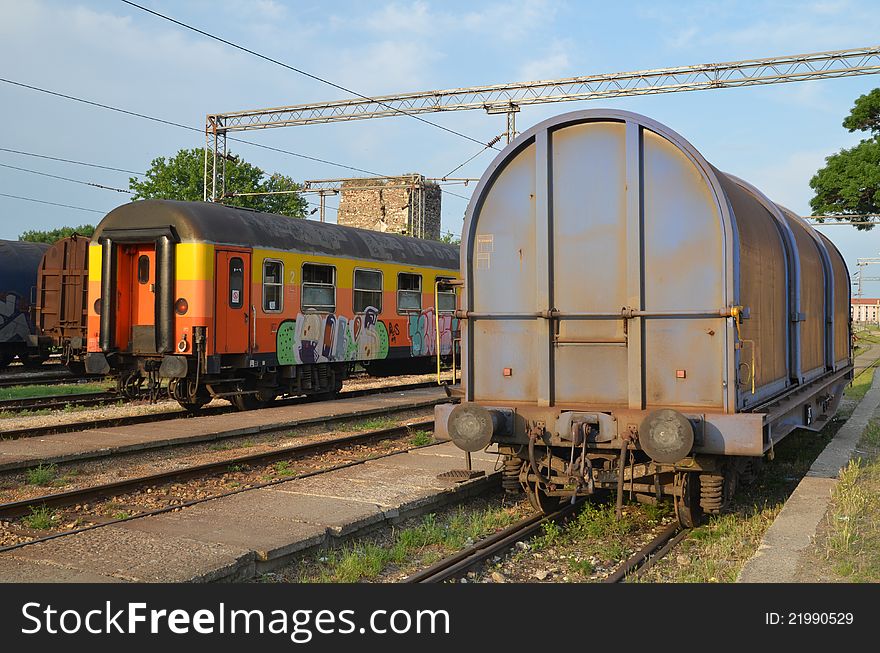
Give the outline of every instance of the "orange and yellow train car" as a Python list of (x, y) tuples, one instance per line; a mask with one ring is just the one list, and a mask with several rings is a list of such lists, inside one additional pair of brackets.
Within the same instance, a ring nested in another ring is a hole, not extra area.
[(280, 395), (336, 393), (356, 363), (379, 375), (425, 371), (436, 361), (438, 325), (441, 356), (451, 356), (457, 329), (455, 290), (443, 282), (459, 277), (458, 248), (437, 242), (244, 210), (208, 203), (149, 200), (126, 204), (110, 212), (97, 227), (89, 249), (88, 372), (117, 374), (121, 388), (131, 392), (145, 385), (155, 393), (166, 379), (171, 395), (187, 408), (196, 409), (215, 396), (227, 398), (240, 409), (256, 407)]

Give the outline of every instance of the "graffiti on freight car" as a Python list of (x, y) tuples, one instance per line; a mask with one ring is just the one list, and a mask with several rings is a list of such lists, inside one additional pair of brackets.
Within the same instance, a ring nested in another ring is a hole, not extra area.
[[(408, 332), (410, 340), (412, 356), (433, 356), (436, 352), (436, 326), (433, 306), (412, 315), (408, 318)], [(458, 319), (449, 314), (440, 314), (439, 319), (440, 343), (440, 354), (444, 356), (449, 354), (452, 350), (453, 337), (458, 328)]]
[(10, 293), (0, 295), (0, 342), (27, 342), (31, 330), (26, 312), (22, 310), (19, 298), (16, 294)]
[(384, 323), (378, 319), (378, 310), (370, 306), (364, 312), (352, 318), (334, 314), (298, 314), (296, 319), (283, 322), (278, 329), (276, 343), (279, 364), (286, 365), (313, 363), (383, 359), (387, 357), (389, 349), (388, 331)]

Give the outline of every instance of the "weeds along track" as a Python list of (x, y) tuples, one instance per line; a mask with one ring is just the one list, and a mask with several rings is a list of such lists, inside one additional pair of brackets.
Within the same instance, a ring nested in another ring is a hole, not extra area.
[(63, 410), (70, 407), (85, 407), (100, 406), (125, 400), (115, 392), (108, 391), (106, 392), (89, 392), (70, 394), (51, 395), (25, 398), (21, 399), (10, 399), (0, 400), (0, 412), (16, 412), (44, 410)]
[[(65, 492), (42, 495), (0, 505), (0, 516), (5, 537), (0, 552), (13, 550), (27, 545), (130, 520), (169, 512), (215, 499), (349, 467), (430, 444), (419, 441), (433, 431), (433, 419), (282, 447), (259, 453), (231, 456), (208, 463), (181, 467), (153, 474), (88, 486)], [(235, 472), (235, 480), (230, 480), (231, 470)], [(267, 472), (274, 476), (267, 480)]]
[[(0, 432), (0, 439), (19, 439), (96, 429), (151, 423), (205, 416), (218, 415), (235, 412), (232, 406), (208, 406), (197, 413), (190, 413), (175, 406), (168, 411), (139, 415), (102, 418), (86, 422), (76, 422), (10, 430)], [(334, 399), (346, 399), (393, 392), (400, 392), (437, 386), (436, 382), (420, 382), (405, 384), (343, 391), (336, 394)], [(324, 398), (306, 396), (275, 400), (267, 408), (296, 405), (324, 401)], [(41, 398), (55, 401), (63, 407), (72, 403), (65, 398), (54, 396)], [(102, 399), (103, 404), (115, 403), (123, 399), (113, 393), (103, 393), (107, 395), (113, 395), (113, 399)], [(4, 410), (2, 403), (0, 403), (0, 410)], [(100, 402), (92, 405), (102, 405)]]
[(102, 380), (102, 377), (94, 376), (77, 375), (60, 366), (53, 366), (61, 369), (49, 371), (19, 372), (12, 373), (8, 372), (0, 373), (0, 388), (19, 386), (51, 385), (81, 383), (93, 383)]
[(439, 583), (457, 578), (491, 558), (507, 551), (518, 542), (541, 533), (546, 523), (560, 523), (575, 513), (580, 503), (566, 505), (559, 510), (547, 515), (536, 513), (515, 524), (487, 537), (471, 546), (437, 562), (429, 567), (404, 579), (403, 583)]
[[(512, 525), (477, 542), (473, 545), (435, 563), (429, 567), (413, 574), (401, 581), (407, 583), (435, 583), (453, 581), (462, 577), (491, 560), (495, 560), (516, 547), (519, 542), (541, 537), (553, 525), (564, 527), (567, 523), (577, 517), (579, 510), (585, 506), (585, 502), (581, 501), (574, 504), (567, 504), (560, 509), (547, 515), (536, 513)], [(617, 583), (635, 578), (667, 554), (690, 532), (686, 529), (682, 529), (676, 522), (665, 526), (648, 542), (623, 561), (600, 582)]]
[(677, 523), (673, 523), (664, 528), (653, 540), (637, 551), (604, 580), (605, 583), (618, 583), (639, 576), (649, 569), (657, 561), (665, 556), (683, 539), (688, 535), (690, 529), (684, 529)]

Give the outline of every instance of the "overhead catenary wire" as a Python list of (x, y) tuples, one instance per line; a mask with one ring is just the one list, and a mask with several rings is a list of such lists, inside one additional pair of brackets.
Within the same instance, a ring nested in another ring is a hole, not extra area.
[[(107, 104), (9, 79), (0, 77), (1, 82), (72, 101), (142, 119), (199, 133), (203, 133), (202, 129), (142, 113), (129, 110)], [(367, 174), (372, 176), (383, 177), (387, 176), (377, 172), (283, 149), (238, 138), (228, 137), (230, 140), (259, 148), (277, 152), (324, 164)], [(123, 171), (133, 174), (140, 174), (146, 177), (146, 173), (141, 173), (76, 161), (41, 155), (5, 148), (0, 148), (5, 151), (80, 164)], [(441, 188), (444, 194), (469, 201), (469, 197)]]
[(501, 134), (492, 139), (484, 148), (453, 169), (449, 172), (444, 175), (441, 179), (445, 180), (460, 169), (475, 159), (492, 146), (496, 143), (502, 138), (503, 134)]
[[(0, 77), (1, 82), (69, 100), (115, 112), (203, 134), (203, 129), (129, 110), (113, 106), (103, 103), (79, 97)], [(259, 148), (286, 154), (311, 161), (377, 176), (383, 176), (378, 173), (360, 168), (283, 149), (237, 138), (229, 137), (229, 140)]]
[(129, 0), (120, 0), (124, 3), (145, 12), (189, 30), (232, 47), (289, 70), (370, 102), (374, 102), (395, 112), (412, 118), (475, 143), (496, 149), (493, 145), (488, 145), (480, 140), (398, 108), (386, 103), (316, 75), (223, 38), (143, 6)]
[(0, 147), (0, 151), (26, 156), (39, 158), (90, 167), (107, 170), (121, 172), (128, 174), (146, 176), (145, 172), (134, 171), (121, 168), (103, 165), (58, 157), (40, 154), (8, 148)]
[(0, 196), (21, 200), (56, 206), (101, 214), (105, 214), (108, 212), (105, 211), (88, 208), (42, 200), (34, 198), (26, 197), (4, 193), (0, 193)]
[(132, 194), (131, 190), (117, 188), (93, 182), (89, 182), (43, 172), (2, 163), (0, 163), (2, 167), (47, 177), (84, 185), (94, 187), (100, 189), (124, 193)]

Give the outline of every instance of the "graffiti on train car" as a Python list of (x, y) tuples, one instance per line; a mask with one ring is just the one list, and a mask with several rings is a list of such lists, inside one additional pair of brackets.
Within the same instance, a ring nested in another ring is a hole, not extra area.
[(296, 319), (283, 322), (278, 329), (276, 343), (279, 365), (343, 361), (385, 359), (389, 350), (388, 331), (384, 323), (378, 319), (378, 310), (370, 307), (353, 318), (334, 314), (298, 314)]
[(31, 329), (26, 310), (22, 308), (23, 303), (17, 294), (11, 293), (0, 294), (0, 342), (27, 342)]
[[(434, 309), (429, 308), (406, 317), (386, 323), (378, 318), (378, 311), (370, 306), (366, 311), (352, 318), (337, 314), (299, 313), (295, 320), (287, 320), (279, 326), (276, 342), (278, 361), (282, 365), (380, 359), (387, 358), (391, 347), (398, 346), (408, 346), (410, 356), (434, 356), (436, 351), (436, 333)], [(458, 319), (448, 314), (442, 314), (439, 319), (441, 356), (451, 353), (453, 338), (458, 329)], [(399, 342), (404, 338), (409, 342)]]
[[(434, 310), (432, 306), (417, 313), (413, 313), (408, 320), (408, 334), (410, 339), (412, 356), (422, 356), (427, 355), (432, 356), (436, 354), (436, 328)], [(458, 330), (458, 319), (449, 314), (440, 314), (439, 319), (440, 343), (440, 353), (444, 356), (451, 352), (454, 332)]]

